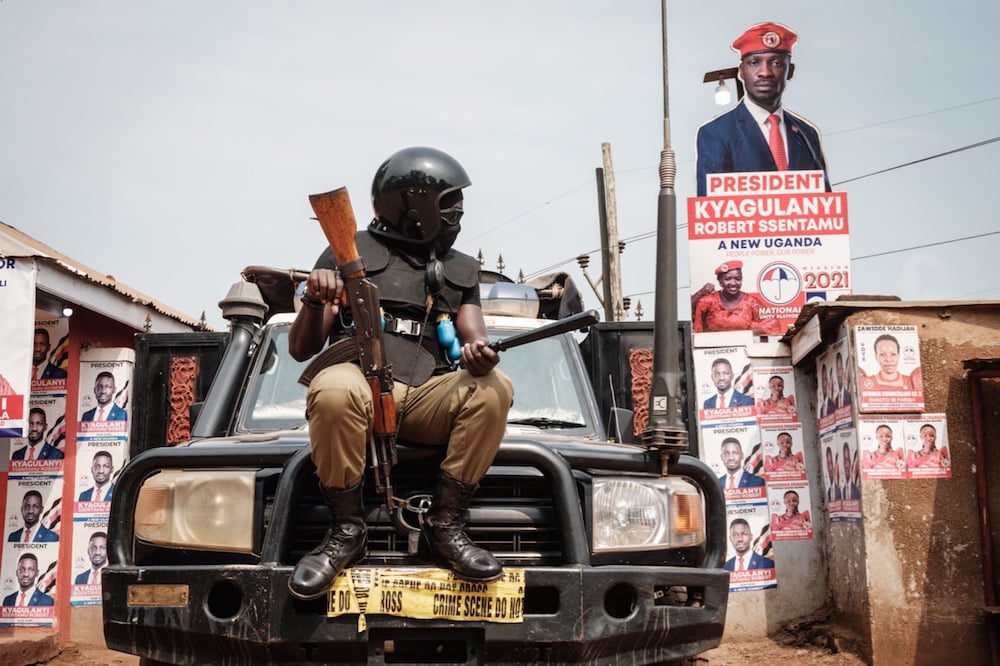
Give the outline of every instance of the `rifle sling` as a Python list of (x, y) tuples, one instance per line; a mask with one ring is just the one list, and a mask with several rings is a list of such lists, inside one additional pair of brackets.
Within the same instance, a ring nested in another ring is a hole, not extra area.
[(330, 345), (314, 358), (301, 373), (298, 382), (307, 387), (319, 372), (327, 367), (345, 362), (356, 361), (359, 356), (356, 341), (353, 337), (346, 337)]

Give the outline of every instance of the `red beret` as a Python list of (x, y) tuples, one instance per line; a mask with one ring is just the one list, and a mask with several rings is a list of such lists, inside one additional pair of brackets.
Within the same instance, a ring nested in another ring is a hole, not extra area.
[(786, 26), (772, 22), (766, 22), (751, 26), (740, 36), (732, 42), (731, 48), (740, 54), (741, 59), (753, 53), (770, 52), (782, 52), (790, 55), (794, 44), (797, 40), (797, 34)]
[(733, 260), (721, 264), (715, 269), (715, 273), (717, 276), (735, 269), (742, 269), (742, 261), (738, 260)]

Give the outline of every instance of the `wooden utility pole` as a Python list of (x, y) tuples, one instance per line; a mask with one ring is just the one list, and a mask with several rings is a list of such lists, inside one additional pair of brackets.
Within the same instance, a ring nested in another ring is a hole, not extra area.
[(598, 193), (600, 208), (601, 239), (602, 247), (602, 269), (605, 317), (606, 321), (623, 321), (625, 316), (621, 283), (621, 264), (620, 260), (614, 173), (612, 164), (610, 144), (605, 142), (602, 146), (602, 155), (603, 169), (598, 169)]

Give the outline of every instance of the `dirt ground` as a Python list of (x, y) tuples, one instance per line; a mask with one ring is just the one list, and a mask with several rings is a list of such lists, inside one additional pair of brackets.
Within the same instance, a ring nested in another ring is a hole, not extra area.
[[(798, 666), (864, 666), (866, 662), (857, 656), (847, 652), (834, 653), (829, 650), (837, 647), (825, 648), (806, 646), (787, 645), (771, 640), (724, 644), (706, 654), (710, 666), (742, 666), (755, 663), (770, 664), (783, 664)], [(56, 659), (45, 662), (47, 666), (63, 666), (87, 664), (95, 666), (136, 666), (140, 663), (137, 657), (105, 649), (87, 647), (67, 646)]]

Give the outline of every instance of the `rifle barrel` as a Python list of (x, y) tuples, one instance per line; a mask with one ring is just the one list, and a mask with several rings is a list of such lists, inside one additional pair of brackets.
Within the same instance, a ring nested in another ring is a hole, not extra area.
[(495, 351), (500, 352), (531, 342), (561, 334), (568, 331), (584, 328), (594, 324), (600, 319), (596, 310), (591, 309), (587, 311), (576, 314), (564, 319), (557, 320), (549, 324), (490, 343), (489, 347)]

